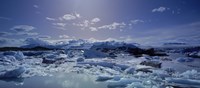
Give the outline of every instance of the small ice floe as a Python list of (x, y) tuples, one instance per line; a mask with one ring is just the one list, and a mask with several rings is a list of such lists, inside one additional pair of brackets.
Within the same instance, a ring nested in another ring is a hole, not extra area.
[(6, 51), (8, 52), (4, 52), (3, 55), (4, 56), (14, 56), (16, 60), (19, 60), (20, 61), (26, 58), (26, 56), (24, 56), (23, 52), (17, 51), (18, 52), (12, 51)]
[(169, 74), (171, 75), (175, 73), (177, 71), (173, 68), (170, 67), (168, 68), (163, 69)]
[(185, 57), (180, 57), (176, 59), (176, 61), (181, 63), (184, 62), (193, 62), (195, 60), (193, 58)]
[(84, 58), (79, 57), (79, 58), (76, 59), (77, 62), (84, 62)]
[(165, 61), (172, 61), (172, 59), (168, 57), (161, 57), (160, 60)]
[(96, 80), (97, 81), (105, 81), (113, 79), (113, 77), (111, 76), (98, 76)]
[(26, 58), (26, 56), (23, 56), (25, 55), (21, 52), (19, 51), (15, 53), (14, 56), (17, 60), (22, 60)]
[(117, 75), (113, 76), (105, 75), (101, 75), (97, 77), (96, 81), (106, 81), (110, 80), (115, 81), (119, 81), (122, 77)]
[(157, 68), (161, 68), (162, 63), (158, 61), (153, 61), (147, 60), (140, 63), (140, 65), (142, 65), (151, 66)]
[(120, 87), (124, 88), (122, 87), (127, 87), (128, 84), (135, 83), (135, 82), (138, 83), (139, 82), (140, 83), (143, 81), (133, 78), (122, 78), (118, 81), (108, 81), (108, 83), (107, 87), (110, 88), (122, 88)]
[(193, 79), (199, 79), (200, 81), (200, 73), (195, 70), (189, 70), (187, 71), (180, 74), (180, 75), (182, 78)]
[(133, 82), (135, 83), (128, 84), (128, 86), (124, 88), (145, 88), (143, 84), (140, 82)]
[(187, 54), (189, 57), (200, 58), (200, 51), (198, 52), (195, 51)]
[(0, 61), (4, 63), (5, 65), (6, 62), (11, 63), (16, 61), (16, 58), (14, 56), (6, 55), (8, 56), (4, 56), (0, 57)]
[(67, 55), (63, 54), (58, 54), (60, 55), (54, 54), (47, 54), (42, 58), (42, 60), (43, 58), (42, 63), (48, 64), (52, 64), (56, 62), (56, 61), (63, 60), (67, 58)]
[(56, 59), (48, 58), (42, 58), (42, 63), (48, 64), (52, 64), (56, 62)]
[(150, 75), (161, 79), (162, 79), (162, 80), (166, 78), (166, 77), (170, 77), (170, 76), (166, 71), (160, 70), (153, 70), (153, 73)]
[(167, 85), (179, 88), (200, 88), (200, 80), (189, 79), (179, 78), (166, 78)]
[(153, 71), (152, 72), (153, 67), (149, 66), (141, 65), (136, 65), (136, 72), (141, 72), (148, 73), (152, 73)]
[(22, 75), (26, 70), (24, 67), (19, 67), (19, 68), (12, 70), (4, 72), (1, 72), (0, 75), (0, 79), (4, 79), (15, 78), (20, 78)]
[(126, 74), (134, 74), (135, 70), (135, 68), (134, 67), (130, 67), (128, 68), (123, 72)]

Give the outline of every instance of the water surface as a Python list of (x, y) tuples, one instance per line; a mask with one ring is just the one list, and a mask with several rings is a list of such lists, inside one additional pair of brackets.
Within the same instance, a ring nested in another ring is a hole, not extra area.
[(96, 80), (94, 76), (89, 75), (85, 74), (67, 73), (61, 73), (51, 76), (37, 76), (24, 79), (22, 79), (0, 80), (0, 88), (106, 88), (107, 84), (106, 83), (98, 82), (94, 81)]

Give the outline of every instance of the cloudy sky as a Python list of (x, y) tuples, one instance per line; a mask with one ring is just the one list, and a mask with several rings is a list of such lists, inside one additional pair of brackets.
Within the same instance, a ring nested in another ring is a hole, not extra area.
[(129, 42), (134, 42), (139, 43), (143, 45), (160, 44), (168, 42), (183, 42), (187, 43), (200, 44), (200, 0), (0, 0), (0, 46), (11, 46), (23, 44), (21, 43), (28, 38), (37, 38), (51, 41), (55, 40), (72, 39), (82, 39), (105, 40), (119, 40)]

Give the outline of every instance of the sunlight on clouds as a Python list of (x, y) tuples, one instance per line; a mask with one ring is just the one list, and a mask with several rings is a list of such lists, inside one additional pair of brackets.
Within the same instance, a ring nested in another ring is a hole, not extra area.
[(163, 12), (170, 9), (171, 8), (163, 7), (158, 7), (160, 8), (155, 8), (151, 11), (154, 12)]
[(59, 38), (64, 39), (70, 38), (70, 36), (66, 35), (60, 35)]
[(66, 21), (72, 20), (76, 20), (74, 19), (80, 18), (80, 14), (74, 13), (70, 14), (66, 14), (58, 19), (62, 21), (64, 20), (68, 20)]

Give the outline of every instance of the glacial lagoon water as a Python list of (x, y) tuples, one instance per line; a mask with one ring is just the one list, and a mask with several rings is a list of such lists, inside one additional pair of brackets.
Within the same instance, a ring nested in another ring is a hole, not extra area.
[(28, 78), (22, 79), (10, 79), (0, 80), (0, 88), (107, 88), (107, 84), (102, 82), (98, 82), (94, 81), (96, 80), (94, 76), (89, 75), (85, 74), (69, 73), (58, 73), (51, 76), (36, 76)]

